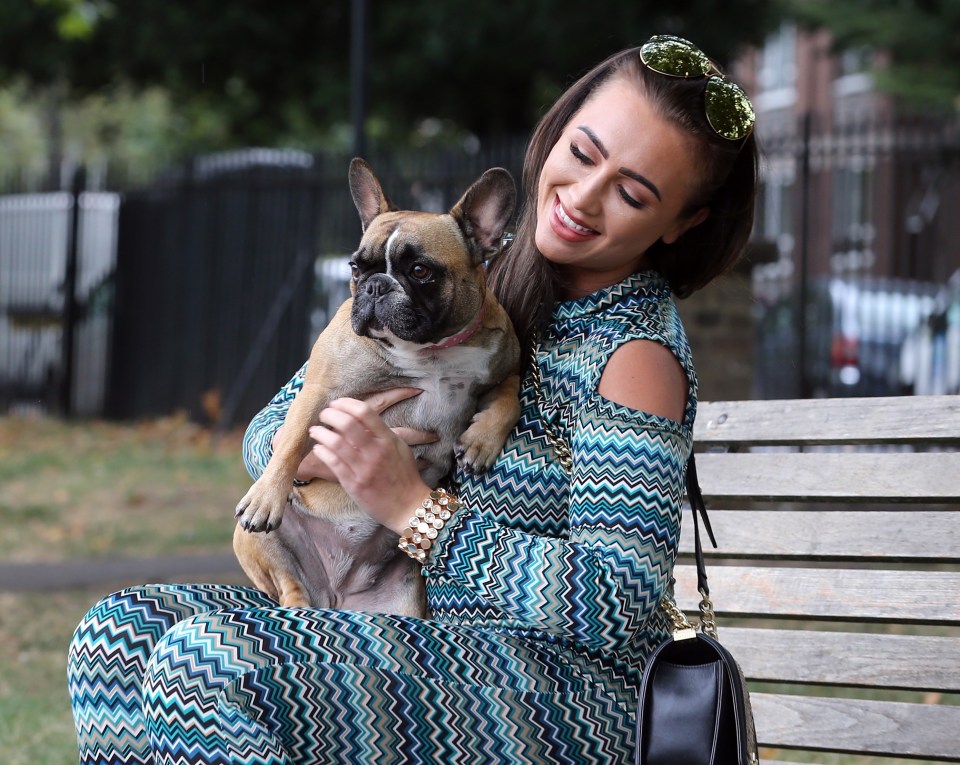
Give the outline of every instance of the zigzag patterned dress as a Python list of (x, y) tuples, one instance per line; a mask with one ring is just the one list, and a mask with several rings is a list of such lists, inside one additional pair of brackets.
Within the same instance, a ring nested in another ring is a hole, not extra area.
[[(443, 531), (424, 571), (433, 621), (318, 609), (283, 609), (252, 588), (217, 585), (152, 585), (124, 590), (97, 603), (77, 629), (69, 652), (69, 682), (82, 763), (391, 763), (621, 763), (632, 761), (637, 694), (644, 660), (667, 631), (657, 604), (670, 582), (679, 537), (682, 488), (696, 406), (696, 386), (689, 349), (665, 280), (647, 271), (584, 299), (558, 304), (537, 357), (543, 377), (543, 412), (565, 436), (574, 455), (571, 475), (563, 471), (543, 430), (529, 379), (522, 386), (522, 417), (494, 468), (481, 477), (460, 475), (458, 490), (465, 507)], [(606, 361), (625, 341), (649, 338), (670, 347), (689, 376), (688, 407), (683, 424), (634, 411), (603, 399), (595, 392)], [(303, 378), (303, 369), (250, 424), (243, 456), (254, 477), (269, 459), (269, 444)]]

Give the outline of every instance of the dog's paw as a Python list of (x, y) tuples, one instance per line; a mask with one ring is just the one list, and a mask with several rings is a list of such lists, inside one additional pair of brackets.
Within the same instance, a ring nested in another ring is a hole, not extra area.
[(473, 474), (485, 472), (493, 465), (503, 448), (520, 415), (520, 409), (518, 393), (519, 385), (519, 376), (515, 374), (508, 377), (482, 398), (469, 426), (456, 442), (455, 455), (460, 468)]
[(505, 442), (505, 436), (498, 432), (492, 432), (475, 422), (461, 435), (456, 444), (455, 453), (459, 467), (468, 473), (477, 474), (485, 472), (492, 466), (499, 454)]
[(269, 532), (279, 527), (281, 523), (287, 499), (285, 495), (277, 496), (276, 492), (266, 491), (262, 489), (255, 483), (240, 501), (236, 507), (235, 516), (239, 525), (248, 532)]

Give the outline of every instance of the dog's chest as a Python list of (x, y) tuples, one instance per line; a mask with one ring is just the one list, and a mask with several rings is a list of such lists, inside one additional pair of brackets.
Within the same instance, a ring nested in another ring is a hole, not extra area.
[(475, 392), (475, 381), (469, 378), (448, 376), (438, 377), (425, 376), (414, 380), (412, 384), (424, 391), (410, 403), (410, 420), (419, 424), (415, 427), (423, 427), (437, 423), (442, 423), (464, 421), (472, 415), (475, 408), (476, 397)]
[(465, 422), (474, 413), (478, 392), (490, 384), (490, 366), (492, 350), (480, 347), (462, 346), (446, 349), (434, 354), (395, 354), (393, 361), (404, 384), (421, 389), (422, 393), (409, 401), (403, 417), (407, 424), (417, 427), (446, 423)]

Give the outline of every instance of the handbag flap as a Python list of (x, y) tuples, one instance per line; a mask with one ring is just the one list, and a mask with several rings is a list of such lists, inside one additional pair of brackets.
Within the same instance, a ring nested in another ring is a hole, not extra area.
[(650, 765), (712, 765), (714, 758), (722, 692), (722, 669), (719, 660), (707, 663), (690, 665), (661, 662), (655, 668), (649, 702), (645, 711), (647, 736), (644, 741), (644, 761)]
[(730, 763), (741, 765), (756, 761), (756, 741), (749, 699), (740, 669), (730, 653), (719, 642), (699, 632), (694, 639), (664, 641), (650, 656), (643, 678), (637, 724), (637, 765), (716, 765)]

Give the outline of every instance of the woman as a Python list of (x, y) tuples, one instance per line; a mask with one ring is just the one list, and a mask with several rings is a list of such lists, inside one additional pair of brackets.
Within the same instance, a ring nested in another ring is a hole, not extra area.
[[(524, 175), (525, 203), (512, 249), (491, 265), (491, 283), (530, 352), (521, 392), (522, 416), (495, 466), (483, 476), (457, 475), (453, 513), (428, 545), (408, 528), (411, 514), (428, 495), (407, 444), (380, 421), (378, 412), (415, 391), (392, 391), (366, 402), (339, 400), (322, 413), (313, 451), (301, 466), (298, 479), (334, 478), (376, 519), (405, 537), (407, 549), (422, 558), (432, 621), (316, 609), (281, 609), (255, 589), (225, 586), (147, 586), (120, 592), (97, 604), (77, 630), (70, 652), (70, 684), (83, 762), (454, 762), (613, 763), (632, 758), (638, 688), (645, 659), (668, 632), (658, 603), (671, 586), (680, 526), (680, 505), (696, 407), (696, 381), (688, 346), (670, 294), (686, 296), (731, 266), (747, 241), (752, 223), (756, 160), (750, 104), (736, 86), (715, 76), (702, 54), (686, 41), (661, 37), (607, 59), (573, 85), (547, 113), (530, 141)], [(254, 477), (264, 468), (288, 404), (302, 382), (302, 370), (250, 424), (244, 457)], [(426, 435), (402, 433), (411, 444)]]

